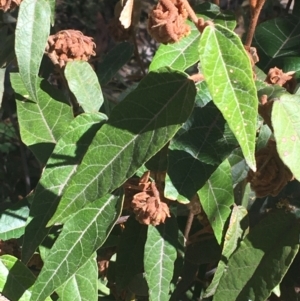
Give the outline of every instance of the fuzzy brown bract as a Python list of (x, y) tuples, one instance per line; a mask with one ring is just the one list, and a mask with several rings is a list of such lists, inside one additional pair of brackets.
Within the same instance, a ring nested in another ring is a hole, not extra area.
[(160, 0), (150, 13), (148, 21), (148, 30), (152, 37), (158, 42), (165, 44), (170, 43), (174, 43), (178, 41), (183, 37), (188, 35), (190, 32), (190, 27), (185, 23), (188, 17), (188, 13), (183, 4), (182, 0)]
[(269, 195), (273, 196), (277, 196), (286, 184), (293, 179), (293, 175), (289, 169), (282, 161), (279, 156), (277, 152), (276, 146), (276, 142), (270, 139), (265, 147), (257, 151), (255, 155), (257, 164), (257, 172), (249, 171), (247, 179), (249, 183), (250, 182), (252, 190), (254, 190), (257, 197), (264, 197)]
[(276, 67), (270, 69), (267, 76), (265, 80), (266, 83), (271, 84), (276, 84), (280, 86), (282, 86), (287, 89), (288, 92), (293, 93), (294, 90), (297, 84), (297, 82), (294, 75), (295, 75), (295, 71), (290, 71), (286, 73), (285, 73), (280, 69)]
[(47, 44), (45, 51), (55, 65), (59, 65), (60, 67), (64, 67), (68, 61), (80, 60), (85, 61), (89, 61), (90, 57), (96, 55), (94, 50), (96, 45), (91, 37), (84, 36), (82, 32), (75, 30), (63, 30), (53, 35), (49, 36)]
[(0, 0), (0, 9), (4, 11), (5, 12), (9, 10), (13, 9), (21, 4), (22, 0)]
[(167, 204), (161, 201), (149, 191), (150, 192), (141, 192), (135, 195), (132, 201), (131, 205), (136, 216), (136, 218), (141, 224), (157, 226), (158, 225), (165, 222), (165, 219), (170, 216), (169, 208)]

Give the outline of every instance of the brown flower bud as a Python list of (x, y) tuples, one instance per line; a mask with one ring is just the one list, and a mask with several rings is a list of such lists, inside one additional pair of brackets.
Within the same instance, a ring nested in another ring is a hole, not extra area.
[(182, 0), (160, 0), (150, 13), (148, 21), (148, 30), (152, 37), (158, 42), (165, 44), (170, 43), (174, 43), (178, 41), (183, 37), (188, 35), (190, 32), (190, 27), (185, 23), (188, 17), (188, 13), (183, 4)]
[(168, 205), (160, 200), (157, 189), (154, 183), (152, 181), (151, 185), (152, 191), (145, 191), (135, 194), (135, 195), (132, 201), (131, 206), (136, 216), (136, 218), (141, 224), (150, 225), (150, 224), (154, 226), (161, 224), (159, 223), (164, 223), (166, 218), (170, 217), (170, 213)]
[(276, 142), (272, 140), (269, 140), (266, 147), (261, 149), (255, 154), (257, 165), (257, 171), (253, 172), (251, 169), (248, 173), (247, 181), (250, 182), (252, 190), (254, 190), (257, 197), (264, 197), (268, 195), (277, 196), (282, 189), (287, 183), (293, 179), (293, 175), (286, 165), (284, 165), (277, 152), (276, 146)]
[(150, 190), (151, 188), (151, 182), (149, 179), (150, 175), (150, 171), (146, 171), (140, 179), (138, 178), (131, 178), (127, 180), (124, 184), (125, 196), (123, 204), (123, 209), (127, 209), (131, 208), (131, 203), (134, 196), (136, 194), (140, 192)]
[(293, 93), (297, 83), (295, 77), (294, 78), (295, 71), (292, 71), (285, 73), (280, 69), (276, 67), (270, 69), (267, 76), (265, 80), (266, 83), (271, 84), (276, 84), (280, 86), (282, 86), (287, 89), (288, 92)]
[(22, 1), (23, 0), (0, 0), (0, 10), (3, 10), (5, 12), (9, 10), (11, 10), (20, 5)]
[(68, 61), (80, 60), (87, 61), (91, 58), (90, 57), (95, 55), (95, 44), (92, 38), (87, 36), (84, 36), (82, 32), (75, 30), (63, 30), (53, 35), (49, 36), (47, 44), (45, 51), (54, 64), (59, 66), (64, 67)]
[(199, 18), (197, 24), (198, 30), (202, 33), (207, 26), (210, 26), (214, 27), (214, 25), (213, 21), (209, 20), (205, 21), (204, 18)]

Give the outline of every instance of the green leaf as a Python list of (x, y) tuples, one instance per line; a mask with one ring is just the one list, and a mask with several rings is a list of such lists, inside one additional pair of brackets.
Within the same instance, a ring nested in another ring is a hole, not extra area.
[[(169, 44), (165, 45), (161, 44), (156, 53), (150, 65), (149, 70), (152, 71), (160, 68), (161, 67), (168, 66), (180, 71), (184, 71), (193, 65), (199, 60), (198, 49), (198, 44), (200, 36), (199, 30), (196, 27), (193, 22), (187, 21), (187, 24), (190, 26), (191, 30), (190, 34), (186, 37), (182, 38), (179, 42), (173, 44)], [(228, 15), (221, 13), (219, 7), (210, 3), (204, 3), (197, 6), (195, 11), (198, 15), (198, 17), (202, 17), (206, 20), (212, 20), (216, 24), (220, 24), (233, 30), (236, 25), (236, 23), (234, 15)]]
[(55, 18), (55, 10), (56, 0), (46, 0), (50, 3), (49, 4), (51, 11), (51, 25), (54, 26)]
[(226, 265), (229, 258), (237, 248), (240, 242), (245, 234), (245, 232), (248, 227), (247, 211), (244, 207), (240, 206), (234, 206), (232, 212), (230, 220), (229, 226), (225, 235), (224, 245), (223, 248), (221, 259), (218, 264), (214, 277), (208, 288), (206, 289), (204, 297), (205, 298), (212, 296), (215, 292), (218, 286), (220, 280), (226, 269)]
[(62, 285), (56, 291), (60, 298), (64, 301), (72, 301), (76, 300), (85, 301), (98, 301), (98, 285), (97, 281), (98, 277), (98, 266), (96, 260), (96, 254), (94, 254), (86, 263), (79, 268), (77, 272)]
[(218, 166), (230, 153), (237, 145), (237, 141), (228, 127), (222, 115), (212, 101), (202, 108), (196, 107), (188, 120), (170, 143), (169, 152), (169, 161), (168, 174), (175, 189), (172, 193), (168, 183), (169, 192), (165, 191), (167, 198), (177, 199), (178, 195), (174, 191), (190, 200), (205, 183)]
[(219, 6), (214, 4), (210, 2), (205, 2), (195, 6), (197, 7), (193, 8), (197, 14), (198, 17), (201, 17), (205, 19), (203, 20), (210, 20), (217, 24), (221, 25), (231, 30), (234, 30), (236, 26), (236, 17), (234, 14), (227, 11), (225, 13), (221, 11)]
[(120, 291), (127, 288), (127, 287), (134, 277), (134, 276), (138, 274), (143, 270), (144, 248), (145, 243), (147, 235), (147, 228), (136, 221), (134, 215), (131, 215), (126, 222), (126, 225), (119, 242), (116, 263), (116, 285), (118, 290)]
[(23, 0), (20, 6), (16, 27), (15, 50), (18, 62), (19, 72), (25, 87), (29, 94), (31, 99), (37, 102), (38, 98), (39, 83), (38, 82), (38, 74), (41, 61), (44, 54), (46, 44), (50, 31), (50, 27), (51, 9), (48, 0)]
[(29, 209), (26, 204), (20, 202), (8, 209), (7, 209), (3, 212), (1, 212), (0, 217), (0, 239), (3, 240), (7, 240), (13, 238), (18, 238), (24, 234), (25, 224), (26, 224), (26, 220), (29, 214)]
[(195, 88), (194, 83), (187, 79), (185, 75), (177, 72), (173, 72), (169, 69), (163, 69), (157, 72), (151, 72), (142, 80), (137, 89), (132, 92), (112, 110), (109, 121), (97, 133), (75, 176), (71, 180), (68, 188), (62, 199), (54, 216), (49, 224), (53, 224), (58, 221), (64, 221), (74, 212), (83, 207), (87, 202), (92, 201), (121, 185), (128, 178), (133, 175), (138, 168), (162, 148), (174, 135), (190, 114), (194, 103), (195, 95)]
[(214, 102), (222, 113), (232, 131), (236, 137), (241, 147), (247, 163), (251, 169), (256, 170), (256, 166), (254, 154), (255, 148), (255, 144), (257, 113), (258, 102), (257, 98), (252, 69), (249, 58), (239, 37), (231, 31), (219, 25), (215, 25), (214, 27), (210, 26), (206, 27), (200, 39), (199, 51), (201, 67), (203, 73)]
[(4, 42), (4, 44), (0, 51), (0, 65), (1, 67), (5, 65), (7, 66), (10, 63), (15, 59), (15, 53), (11, 50), (14, 48), (15, 36), (14, 34), (10, 34), (12, 35), (8, 35)]
[[(31, 296), (31, 288), (35, 281), (35, 277), (34, 276), (29, 269), (16, 258), (10, 255), (4, 255), (0, 257), (0, 290), (2, 295), (6, 297), (11, 301), (29, 301)], [(45, 301), (51, 301), (51, 298), (46, 298)]]
[(274, 60), (278, 58), (285, 57), (293, 57), (291, 56), (299, 57), (300, 53), (300, 19), (298, 16), (288, 15), (287, 16), (275, 18), (261, 23), (256, 29), (253, 42), (254, 45), (257, 49), (260, 60), (258, 66), (266, 72), (271, 68), (275, 66)]
[(200, 107), (203, 107), (212, 100), (212, 98), (209, 92), (207, 84), (205, 81), (200, 81), (202, 82), (196, 83), (197, 92), (196, 97), (196, 105)]
[(148, 228), (148, 232), (145, 247), (144, 263), (145, 271), (145, 276), (149, 289), (149, 296), (151, 301), (168, 301), (170, 298), (169, 294), (170, 290), (170, 283), (173, 277), (174, 265), (177, 255), (178, 230), (175, 218), (171, 217), (166, 219), (165, 223), (155, 227), (150, 225)]
[(165, 45), (161, 44), (154, 57), (149, 67), (150, 71), (156, 70), (162, 67), (167, 66), (180, 71), (185, 71), (189, 67), (195, 64), (199, 59), (197, 48), (200, 35), (199, 31), (193, 23), (189, 21), (186, 21), (191, 28), (191, 32), (188, 36), (183, 38), (178, 42), (173, 44), (169, 44)]
[(45, 260), (44, 265), (33, 289), (31, 301), (43, 300), (52, 293), (55, 289), (61, 285), (76, 273), (91, 257), (96, 250), (103, 244), (119, 216), (121, 211), (123, 195), (120, 190), (113, 194), (109, 194), (101, 198), (90, 204), (73, 215), (66, 223), (60, 235)]
[(267, 95), (269, 100), (271, 99), (278, 98), (283, 94), (286, 93), (286, 89), (280, 86), (276, 85), (268, 85), (268, 84), (264, 82), (256, 81), (257, 93), (259, 98), (263, 95)]
[(62, 194), (70, 180), (76, 171), (94, 136), (105, 119), (105, 115), (98, 113), (82, 114), (75, 118), (67, 129), (65, 134), (58, 142), (47, 164), (35, 191), (30, 211), (30, 217), (26, 228), (22, 251), (22, 261), (27, 262), (37, 248), (48, 234), (50, 229), (46, 227), (47, 223), (53, 215), (58, 204), (61, 198)]
[(104, 58), (102, 62), (97, 65), (97, 75), (102, 86), (108, 83), (122, 66), (130, 59), (133, 53), (133, 46), (131, 43), (127, 42), (123, 42), (123, 43), (118, 44), (108, 52), (108, 53)]
[(92, 68), (89, 63), (82, 61), (75, 61), (71, 62), (68, 62), (65, 69), (65, 76), (67, 80), (69, 88), (75, 96), (79, 104), (83, 109), (87, 113), (98, 112), (103, 102), (103, 97), (101, 89), (96, 74)]
[(222, 240), (224, 226), (228, 217), (229, 217), (231, 211), (230, 207), (234, 203), (234, 199), (232, 185), (231, 167), (228, 161), (229, 160), (225, 160), (210, 177), (206, 184), (200, 189), (198, 193), (200, 200), (202, 206), (214, 231), (214, 234), (219, 244), (221, 244)]
[(272, 115), (271, 117), (274, 130), (274, 135), (276, 140), (277, 148), (279, 155), (285, 164), (287, 165), (294, 175), (296, 179), (300, 180), (300, 171), (298, 165), (300, 158), (300, 123), (299, 119), (300, 105), (300, 96), (285, 94), (280, 97), (280, 99), (273, 102)]
[(265, 301), (274, 289), (281, 281), (293, 260), (299, 249), (299, 235), (300, 233), (299, 224), (296, 220), (294, 215), (278, 210), (270, 213), (256, 226), (255, 226), (241, 243), (239, 248), (230, 258), (227, 265), (226, 270), (221, 279), (213, 301), (242, 301), (246, 300)]
[(232, 168), (231, 173), (232, 177), (232, 181), (234, 186), (245, 179), (247, 176), (248, 172), (248, 168), (246, 164), (240, 148), (237, 148), (232, 152), (228, 158), (230, 164)]
[(20, 127), (20, 131), (22, 140), (30, 149), (42, 163), (46, 163), (47, 160), (59, 138), (64, 134), (67, 127), (73, 119), (73, 115), (70, 106), (64, 103), (64, 96), (58, 91), (51, 87), (47, 81), (39, 79), (37, 82), (38, 86), (36, 92), (37, 98), (35, 103), (30, 97), (23, 83), (19, 74), (12, 74), (10, 75), (13, 88), (14, 88), (17, 102), (18, 120)]

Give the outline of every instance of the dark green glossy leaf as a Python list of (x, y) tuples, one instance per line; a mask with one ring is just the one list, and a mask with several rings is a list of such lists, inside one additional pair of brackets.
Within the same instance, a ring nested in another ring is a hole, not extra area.
[[(0, 257), (0, 287), (1, 295), (7, 297), (11, 301), (30, 301), (32, 288), (31, 288), (35, 281), (35, 277), (29, 269), (16, 258), (10, 255), (4, 255)], [(45, 301), (51, 301), (51, 298), (46, 298)]]
[(57, 91), (44, 80), (38, 79), (36, 93), (37, 98), (36, 102), (29, 96), (25, 87), (19, 74), (10, 74), (11, 80), (16, 95), (18, 115), (18, 120), (20, 127), (20, 131), (22, 140), (31, 150), (42, 163), (46, 163), (47, 160), (59, 138), (64, 134), (67, 127), (73, 119), (72, 111), (69, 105), (64, 102), (64, 96)]
[(113, 194), (109, 194), (101, 198), (90, 204), (73, 215), (65, 224), (63, 230), (46, 258), (44, 265), (33, 289), (31, 301), (43, 300), (52, 293), (55, 289), (61, 285), (71, 277), (76, 274), (79, 269), (90, 259), (93, 254), (105, 241), (121, 212), (123, 195), (120, 190)]
[(203, 18), (206, 20), (211, 20), (216, 24), (222, 25), (223, 26), (231, 30), (234, 30), (236, 26), (236, 16), (228, 11), (226, 12), (221, 11), (219, 6), (214, 4), (210, 2), (205, 2), (196, 6), (194, 9), (198, 16)]
[[(169, 149), (169, 161), (168, 174), (173, 185), (177, 193), (190, 200), (205, 183), (213, 172), (237, 145), (237, 143), (232, 133), (229, 129), (221, 113), (211, 101), (203, 108), (196, 107), (191, 116), (171, 142)], [(177, 198), (176, 193), (169, 194), (166, 190), (165, 195), (173, 199)]]
[(20, 202), (10, 208), (5, 210), (5, 211), (0, 213), (0, 239), (3, 240), (7, 240), (13, 238), (18, 238), (24, 234), (25, 226), (27, 218), (29, 214), (29, 209), (26, 204)]
[(202, 107), (206, 105), (206, 104), (212, 100), (212, 98), (209, 92), (207, 84), (205, 81), (200, 81), (202, 82), (196, 83), (197, 92), (196, 97), (196, 105), (200, 107)]
[(102, 62), (97, 65), (97, 73), (100, 83), (102, 86), (108, 83), (122, 66), (130, 59), (133, 53), (133, 45), (128, 42), (124, 42), (117, 45), (112, 49), (108, 52), (108, 53), (104, 58)]
[(114, 108), (108, 122), (97, 133), (75, 176), (71, 180), (70, 184), (59, 205), (55, 215), (50, 222), (50, 224), (67, 219), (71, 214), (81, 208), (89, 201), (93, 201), (104, 194), (119, 186), (156, 153), (171, 139), (190, 114), (193, 107), (195, 96), (195, 86), (184, 74), (173, 72), (169, 69), (163, 69), (157, 72), (151, 72), (144, 78), (136, 89)]
[(147, 235), (147, 227), (137, 222), (134, 215), (133, 215), (126, 221), (126, 225), (119, 242), (116, 263), (116, 285), (118, 290), (122, 290), (127, 288), (127, 287), (133, 279), (135, 275), (139, 274), (143, 269), (144, 247)]
[(266, 72), (271, 68), (275, 66), (274, 59), (282, 57), (300, 56), (300, 18), (297, 16), (287, 15), (287, 16), (275, 18), (261, 23), (256, 29), (253, 42), (254, 45), (257, 49), (260, 60), (258, 66)]
[(232, 152), (228, 158), (230, 164), (232, 168), (231, 171), (233, 185), (235, 185), (240, 182), (244, 180), (247, 176), (248, 172), (248, 167), (244, 159), (242, 152), (240, 148), (237, 148)]
[(293, 11), (293, 15), (294, 14), (296, 15), (300, 13), (300, 2), (296, 1), (294, 1)]
[[(0, 65), (1, 67), (5, 65), (7, 66), (15, 57), (15, 55), (14, 51), (11, 50), (14, 49), (15, 37), (15, 35), (14, 34), (10, 34), (6, 36), (4, 36), (2, 41), (3, 41), (0, 45), (1, 46), (0, 51)], [(1, 39), (2, 37), (2, 36), (0, 37)]]
[(149, 296), (151, 301), (168, 301), (169, 299), (170, 283), (173, 277), (174, 265), (177, 255), (178, 230), (175, 218), (172, 216), (171, 218), (167, 218), (164, 224), (161, 224), (155, 227), (150, 225), (148, 228), (147, 238), (145, 246), (144, 260), (145, 274), (149, 289)]
[(29, 94), (31, 99), (37, 102), (38, 98), (39, 83), (38, 76), (41, 61), (44, 54), (46, 44), (50, 31), (50, 26), (51, 10), (49, 2), (46, 0), (23, 0), (19, 10), (16, 29), (15, 50), (18, 62), (19, 72), (25, 87)]
[(229, 258), (237, 248), (241, 240), (245, 234), (245, 232), (248, 227), (247, 211), (244, 207), (240, 206), (234, 206), (232, 212), (230, 220), (229, 226), (226, 233), (223, 247), (221, 259), (218, 264), (216, 272), (212, 281), (208, 288), (206, 289), (204, 297), (208, 297), (214, 294), (218, 286), (220, 280), (226, 269), (226, 265)]
[(257, 93), (259, 98), (263, 95), (267, 95), (269, 100), (271, 99), (278, 98), (283, 94), (287, 92), (286, 91), (283, 87), (276, 85), (269, 85), (263, 82), (257, 81), (256, 80)]
[(62, 285), (56, 291), (61, 299), (61, 300), (66, 301), (72, 301), (76, 300), (85, 301), (98, 301), (98, 286), (97, 282), (98, 274), (98, 266), (96, 260), (96, 254), (94, 254), (84, 265), (79, 268), (77, 272)]
[(30, 216), (26, 229), (22, 252), (22, 261), (27, 262), (40, 244), (48, 234), (50, 229), (46, 227), (47, 223), (52, 216), (68, 183), (78, 167), (94, 136), (101, 126), (101, 123), (105, 120), (105, 116), (100, 113), (94, 113), (92, 114), (81, 114), (72, 121), (65, 134), (58, 142), (47, 164), (40, 180), (37, 186), (34, 194), (30, 211)]
[(256, 123), (257, 119), (257, 109), (258, 103), (255, 86), (252, 73), (252, 69), (249, 58), (239, 37), (231, 31), (219, 25), (215, 25), (214, 27), (210, 26), (206, 27), (201, 37), (200, 42), (199, 49), (201, 68), (214, 102), (222, 113), (232, 131), (236, 137), (243, 151), (244, 156), (247, 163), (251, 169), (255, 170), (256, 166), (254, 154), (255, 150)]
[(280, 97), (280, 99), (274, 102), (272, 112), (272, 123), (274, 130), (274, 135), (276, 140), (278, 153), (282, 160), (287, 165), (294, 175), (296, 179), (300, 180), (300, 171), (298, 167), (299, 162), (300, 158), (300, 122), (299, 118), (300, 110), (300, 96), (287, 94), (285, 94)]
[(229, 160), (225, 160), (214, 172), (210, 177), (207, 182), (198, 192), (201, 204), (214, 231), (214, 234), (219, 244), (222, 242), (223, 230), (228, 217), (229, 217), (231, 211), (230, 207), (234, 202), (234, 197), (233, 193), (232, 184), (231, 167), (228, 161)]
[(68, 84), (69, 88), (75, 96), (77, 101), (86, 113), (98, 112), (103, 102), (103, 97), (101, 89), (96, 74), (89, 63), (82, 61), (75, 61), (71, 62), (68, 62), (66, 66), (64, 71)]
[(226, 273), (224, 273), (220, 281), (214, 297), (214, 301), (242, 301), (246, 300), (265, 301), (274, 289), (281, 281), (299, 249), (299, 235), (300, 233), (299, 224), (296, 220), (294, 215), (288, 213), (283, 210), (281, 211), (274, 211), (270, 213), (255, 227), (250, 232), (237, 250), (230, 258), (227, 264)]

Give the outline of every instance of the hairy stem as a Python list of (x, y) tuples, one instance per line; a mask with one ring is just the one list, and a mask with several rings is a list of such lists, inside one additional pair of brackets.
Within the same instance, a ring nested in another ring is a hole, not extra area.
[(265, 0), (258, 0), (255, 6), (256, 7), (251, 7), (251, 15), (252, 13), (248, 34), (247, 32), (247, 37), (244, 45), (250, 47), (251, 46), (254, 34), (257, 24), (260, 13), (263, 6), (265, 2)]
[(182, 2), (190, 17), (192, 21), (196, 26), (198, 29), (198, 18), (194, 11), (187, 0), (182, 0)]

